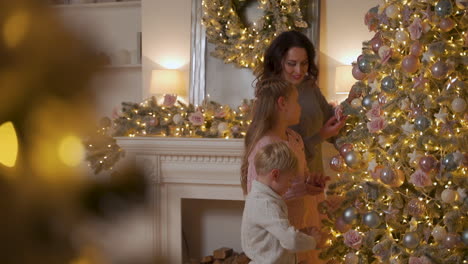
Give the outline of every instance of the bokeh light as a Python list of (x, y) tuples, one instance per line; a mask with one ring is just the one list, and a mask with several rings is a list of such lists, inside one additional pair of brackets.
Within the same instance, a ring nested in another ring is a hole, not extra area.
[(0, 147), (3, 151), (0, 151), (0, 163), (8, 167), (14, 167), (16, 162), (18, 151), (18, 141), (16, 133), (14, 126), (12, 122), (7, 122), (0, 125)]

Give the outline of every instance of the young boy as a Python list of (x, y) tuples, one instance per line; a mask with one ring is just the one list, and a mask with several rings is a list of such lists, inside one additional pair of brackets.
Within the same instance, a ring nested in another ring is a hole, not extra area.
[(242, 248), (247, 256), (251, 259), (251, 264), (266, 264), (274, 263), (283, 264), (296, 263), (296, 252), (315, 249), (317, 240), (313, 237), (319, 237), (319, 231), (312, 229), (307, 230), (313, 236), (310, 236), (295, 229), (289, 224), (287, 207), (282, 196), (289, 188), (292, 180), (297, 171), (297, 167), (298, 161), (295, 155), (285, 142), (276, 142), (268, 145), (259, 150), (254, 159), (254, 165), (258, 175), (257, 179), (252, 184), (251, 190), (246, 199), (242, 222), (241, 233)]

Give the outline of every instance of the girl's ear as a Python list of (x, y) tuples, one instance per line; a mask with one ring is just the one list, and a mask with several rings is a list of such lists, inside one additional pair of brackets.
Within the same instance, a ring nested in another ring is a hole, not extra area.
[(286, 105), (286, 98), (284, 96), (280, 96), (277, 100), (278, 109), (281, 110), (285, 109)]

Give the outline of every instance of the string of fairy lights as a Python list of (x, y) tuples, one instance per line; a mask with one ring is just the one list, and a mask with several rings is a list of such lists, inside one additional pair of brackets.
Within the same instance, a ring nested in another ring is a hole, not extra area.
[[(404, 262), (410, 260), (426, 260), (430, 263), (467, 262), (463, 257), (468, 242), (467, 205), (468, 136), (467, 86), (468, 67), (465, 61), (468, 42), (466, 4), (459, 1), (442, 0), (438, 1), (400, 1), (386, 0), (370, 10), (365, 17), (366, 25), (377, 34), (369, 41), (364, 42), (362, 54), (353, 66), (353, 75), (358, 81), (351, 89), (349, 101), (341, 104), (344, 114), (349, 116), (345, 131), (337, 141), (341, 153), (331, 159), (330, 166), (338, 172), (339, 179), (330, 185), (329, 194), (343, 197), (342, 209), (335, 212), (326, 210), (332, 219), (330, 231), (333, 238), (329, 240), (330, 248), (323, 252), (322, 256), (338, 263), (370, 263), (375, 260)], [(353, 247), (350, 241), (359, 241), (359, 246)]]
[(202, 23), (205, 27), (207, 40), (217, 46), (211, 55), (222, 60), (226, 63), (233, 63), (238, 67), (249, 68), (253, 69), (262, 63), (263, 59), (262, 55), (271, 42), (279, 33), (289, 30), (295, 30), (307, 28), (307, 24), (303, 19), (302, 11), (299, 0), (262, 0), (258, 1), (259, 7), (264, 13), (259, 19), (250, 25), (241, 18), (241, 14), (245, 8), (249, 1), (243, 0), (233, 0), (229, 1), (219, 0), (206, 0), (202, 1), (203, 11)]

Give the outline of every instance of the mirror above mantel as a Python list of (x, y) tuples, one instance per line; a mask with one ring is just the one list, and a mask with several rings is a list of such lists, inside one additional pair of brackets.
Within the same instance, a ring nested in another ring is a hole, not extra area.
[[(238, 68), (232, 64), (226, 64), (221, 60), (210, 55), (210, 52), (214, 50), (214, 44), (207, 42), (205, 29), (201, 24), (203, 11), (202, 4), (202, 0), (192, 0), (191, 45), (190, 79), (189, 92), (189, 101), (194, 104), (200, 104), (207, 96), (211, 100), (234, 107), (239, 106), (243, 98), (253, 98), (253, 83), (255, 78), (251, 69), (245, 68)], [(317, 51), (319, 42), (320, 0), (307, 0), (307, 5), (304, 10), (304, 18), (310, 26), (304, 32), (311, 40), (314, 44)], [(262, 15), (262, 11), (258, 10), (255, 1), (253, 0), (246, 7), (245, 16), (248, 21), (253, 20)]]

